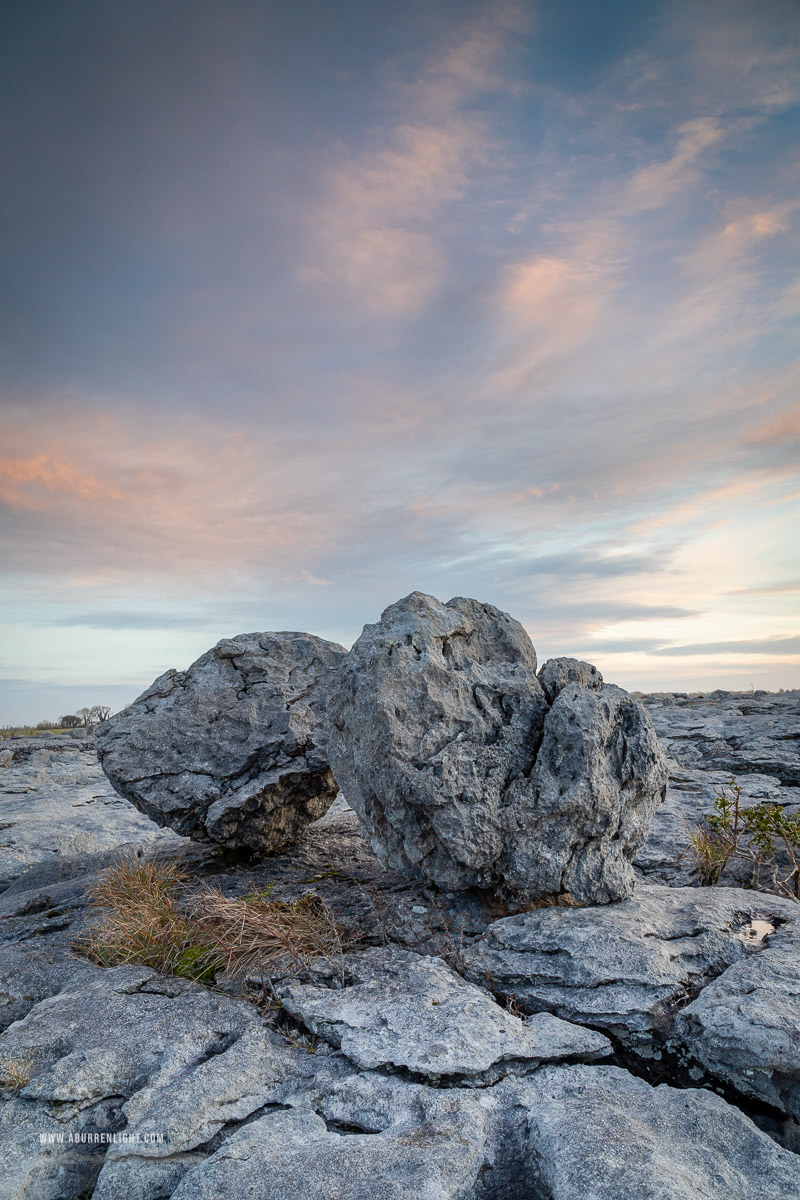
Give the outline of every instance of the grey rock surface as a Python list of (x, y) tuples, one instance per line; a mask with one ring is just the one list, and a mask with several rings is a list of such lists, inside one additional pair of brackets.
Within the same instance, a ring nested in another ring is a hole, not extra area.
[(37, 946), (37, 938), (31, 942), (4, 946), (0, 955), (0, 1031), (21, 1019), (39, 1002), (67, 989), (94, 982), (102, 973), (98, 968), (64, 948)]
[[(735, 693), (717, 692), (705, 695), (661, 694), (640, 697), (650, 714), (669, 759), (670, 779), (666, 802), (656, 811), (646, 843), (637, 854), (636, 868), (650, 880), (675, 885), (702, 883), (690, 852), (690, 833), (714, 808), (714, 800), (732, 783), (741, 790), (741, 808), (764, 804), (778, 805), (791, 815), (800, 812), (800, 691), (773, 694), (762, 692)], [(742, 859), (733, 859), (725, 869), (720, 882), (732, 886), (747, 886), (753, 871)]]
[(757, 774), (774, 776), (784, 785), (800, 785), (800, 690), (781, 693), (753, 692), (740, 693), (719, 691), (704, 695), (665, 694), (643, 697), (658, 733), (669, 755), (684, 767), (723, 771), (730, 775)]
[[(733, 1085), (739, 1094), (748, 1095), (792, 1116), (800, 1126), (800, 918), (766, 932), (763, 950), (736, 963), (708, 985), (675, 1019), (675, 1033), (712, 1075)], [(795, 1131), (796, 1149), (800, 1152), (800, 1139)]]
[(624, 1040), (639, 1042), (637, 1035), (669, 1030), (675, 1012), (689, 997), (751, 954), (763, 954), (764, 943), (754, 933), (754, 922), (765, 922), (772, 926), (800, 921), (800, 910), (793, 902), (769, 895), (732, 888), (673, 888), (639, 883), (632, 898), (611, 906), (590, 909), (542, 908), (495, 921), (475, 946), (470, 972), (475, 979), (488, 971), (499, 994), (514, 995), (525, 1011), (550, 1011), (569, 1021), (605, 1028)]
[(634, 877), (631, 864), (666, 788), (666, 765), (644, 709), (620, 689), (602, 686), (592, 667), (559, 660), (544, 674), (554, 699), (550, 705), (536, 674), (537, 658), (526, 632), (516, 621), (493, 607), (460, 597), (444, 604), (419, 592), (386, 609), (379, 623), (366, 626), (336, 678), (330, 700), (332, 767), (348, 801), (358, 814), (381, 861), (447, 889), (502, 889), (522, 904), (543, 896), (567, 893), (580, 903), (606, 902), (631, 893)]
[[(90, 978), (68, 977), (62, 991), (38, 1002), (23, 1019), (11, 1024), (0, 1039), (0, 1064), (26, 1064), (31, 1080), (0, 1109), (8, 1122), (7, 1141), (12, 1170), (0, 1180), (0, 1197), (62, 1198), (83, 1195), (98, 1177), (108, 1143), (95, 1143), (89, 1135), (100, 1132), (110, 1138), (128, 1127), (123, 1105), (150, 1077), (176, 1081), (193, 1065), (220, 1050), (258, 1022), (250, 1011), (186, 982), (162, 979), (149, 970), (126, 967), (103, 971), (96, 968)], [(54, 1135), (43, 1144), (38, 1134)]]
[(603, 1035), (576, 1026), (544, 1012), (523, 1020), (498, 1005), (486, 992), (460, 978), (438, 958), (421, 956), (397, 949), (378, 948), (344, 958), (337, 989), (285, 982), (277, 989), (285, 1008), (311, 1030), (338, 1048), (361, 1070), (402, 1068), (436, 1082), (445, 1079), (467, 1086), (488, 1084), (507, 1074), (533, 1070), (543, 1062), (569, 1058), (589, 1061), (608, 1055), (612, 1045)]
[(604, 904), (631, 895), (634, 883), (632, 860), (646, 838), (655, 811), (666, 795), (667, 765), (644, 709), (623, 690), (611, 685), (583, 687), (580, 683), (565, 683), (545, 716), (541, 742), (529, 780), (515, 779), (507, 789), (514, 821), (507, 854), (506, 882), (514, 894), (531, 898), (565, 894), (581, 904)]
[(603, 684), (603, 677), (599, 670), (591, 664), (569, 657), (559, 657), (547, 661), (538, 672), (538, 679), (545, 693), (548, 703), (552, 704), (563, 689), (568, 685), (576, 684), (583, 688), (599, 690)]
[(526, 1012), (548, 1011), (572, 1022), (606, 1030), (648, 1074), (711, 1085), (730, 1084), (738, 1095), (759, 1100), (773, 1111), (783, 1143), (800, 1150), (800, 906), (790, 900), (735, 888), (676, 888), (639, 884), (632, 898), (613, 906), (594, 909), (544, 908), (495, 922), (477, 944), (468, 972), (476, 980), (488, 973), (498, 994), (510, 997)]
[(778, 1146), (737, 1110), (709, 1091), (661, 1086), (654, 1088), (617, 1067), (547, 1067), (523, 1084), (529, 1114), (531, 1146), (536, 1148), (535, 1166), (538, 1186), (531, 1194), (557, 1200), (793, 1200), (800, 1192), (800, 1158)]
[(221, 641), (184, 672), (168, 671), (130, 706), (99, 727), (96, 739), (101, 765), (117, 791), (153, 820), (191, 838), (259, 852), (270, 852), (297, 839), (309, 823), (323, 815), (338, 793), (327, 757), (328, 726), (325, 714), (325, 695), (329, 679), (345, 654), (344, 648), (311, 635), (284, 632), (247, 634)]
[[(30, 1083), (0, 1098), (0, 1200), (184, 1200), (337, 1195), (513, 1200), (793, 1200), (800, 1192), (797, 1119), (800, 973), (800, 907), (786, 900), (735, 888), (668, 887), (639, 881), (631, 899), (594, 908), (542, 907), (511, 917), (484, 892), (447, 892), (380, 866), (355, 815), (340, 798), (299, 842), (260, 861), (234, 866), (203, 845), (182, 842), (189, 875), (238, 898), (268, 888), (276, 900), (316, 893), (363, 948), (301, 976), (277, 973), (272, 981), (284, 1004), (247, 1002), (258, 990), (227, 994), (136, 967), (102, 969), (76, 956), (71, 946), (86, 926), (89, 887), (121, 850), (113, 839), (71, 854), (47, 853), (13, 879), (0, 899), (0, 1067), (30, 1062)], [(707, 810), (725, 770), (676, 766), (676, 781), (636, 862), (654, 878), (688, 879), (669, 873), (680, 821)], [(746, 802), (793, 800), (795, 788), (753, 771), (743, 776)], [(71, 795), (72, 748), (38, 746), (57, 753), (46, 770), (65, 772), (53, 791)], [(11, 765), (25, 783), (42, 769), (42, 761), (25, 744)], [(147, 853), (150, 842), (133, 839), (125, 853)], [(654, 839), (661, 815), (671, 809), (672, 825)], [(603, 695), (568, 678), (557, 697), (576, 688)], [(162, 838), (151, 849), (167, 854), (172, 843)]]
[(131, 843), (168, 843), (178, 850), (182, 841), (171, 832), (162, 830), (147, 817), (134, 809), (113, 790), (99, 766), (92, 739), (65, 739), (44, 746), (36, 739), (21, 739), (12, 743), (6, 764), (0, 766), (0, 893), (25, 875), (31, 867), (83, 853), (90, 853)]
[(378, 1133), (343, 1132), (328, 1127), (324, 1119), (312, 1112), (280, 1111), (266, 1115), (234, 1134), (207, 1162), (187, 1176), (173, 1194), (175, 1200), (219, 1200), (223, 1197), (253, 1196), (263, 1200), (289, 1200), (297, 1195), (299, 1186), (306, 1200), (328, 1200), (335, 1195), (352, 1200), (466, 1200), (475, 1195), (476, 1178), (483, 1162), (482, 1143), (474, 1137), (473, 1124), (454, 1118), (437, 1126), (399, 1125)]

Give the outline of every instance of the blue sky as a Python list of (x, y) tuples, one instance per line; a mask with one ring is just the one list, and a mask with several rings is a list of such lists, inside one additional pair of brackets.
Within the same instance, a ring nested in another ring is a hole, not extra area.
[(124, 704), (168, 666), (184, 667), (220, 637), (255, 629), (305, 629), (349, 644), (385, 606), (413, 589), (488, 600), (523, 620), (542, 659), (562, 652), (593, 660), (609, 679), (635, 689), (800, 686), (798, 412), (800, 5), (794, 0), (634, 3), (444, 3), (83, 2), (61, 5), (28, 0), (3, 6), (0, 127), (4, 163), (0, 376), (3, 400), (0, 499), (4, 595), (0, 633), (0, 723), (53, 716), (84, 703)]

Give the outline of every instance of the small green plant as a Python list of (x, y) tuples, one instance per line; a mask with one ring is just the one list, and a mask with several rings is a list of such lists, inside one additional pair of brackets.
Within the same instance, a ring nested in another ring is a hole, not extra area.
[(33, 1063), (20, 1057), (16, 1058), (11, 1057), (5, 1063), (0, 1069), (0, 1090), (9, 1097), (15, 1096), (30, 1081)]
[(706, 816), (704, 824), (698, 826), (690, 833), (690, 850), (702, 883), (707, 886), (716, 886), (726, 865), (736, 858), (749, 864), (751, 874), (750, 887), (800, 901), (800, 814), (788, 814), (778, 805), (766, 803), (747, 808), (741, 807), (741, 788), (732, 779), (714, 799), (715, 812)]

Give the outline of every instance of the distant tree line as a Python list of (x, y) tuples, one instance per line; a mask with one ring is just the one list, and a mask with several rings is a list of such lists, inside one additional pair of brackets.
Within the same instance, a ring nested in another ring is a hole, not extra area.
[(68, 714), (60, 718), (60, 726), (67, 728), (88, 727), (105, 721), (111, 714), (111, 708), (103, 705), (95, 705), (90, 708), (85, 707), (78, 709), (75, 714)]
[(47, 730), (90, 728), (108, 719), (112, 712), (111, 707), (104, 705), (95, 705), (78, 709), (75, 713), (65, 714), (56, 721), (44, 720), (32, 725), (4, 725), (0, 727), (4, 733), (14, 733), (23, 734), (26, 730), (49, 731)]
[(108, 718), (111, 714), (111, 707), (103, 705), (97, 705), (90, 707), (79, 708), (76, 713), (63, 715), (57, 722), (51, 721), (40, 721), (34, 727), (38, 730), (50, 730), (60, 728), (74, 729), (82, 727), (87, 728), (100, 723)]

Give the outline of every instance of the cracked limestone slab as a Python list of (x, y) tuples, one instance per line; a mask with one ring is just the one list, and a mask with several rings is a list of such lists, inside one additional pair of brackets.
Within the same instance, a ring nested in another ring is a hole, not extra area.
[(656, 729), (669, 754), (682, 766), (721, 770), (736, 775), (754, 773), (776, 777), (785, 785), (800, 785), (800, 690), (769, 694), (763, 691), (739, 693), (719, 690), (705, 695), (657, 694), (643, 697)]
[(131, 843), (169, 846), (177, 851), (186, 844), (171, 831), (162, 829), (120, 797), (111, 787), (96, 759), (93, 742), (66, 742), (45, 748), (25, 743), (15, 746), (10, 764), (0, 768), (0, 893), (21, 881), (33, 867), (57, 861), (61, 858), (109, 850)]
[[(184, 1155), (181, 1173), (170, 1169), (175, 1178), (194, 1164), (184, 1157), (208, 1141), (227, 1124), (244, 1119), (269, 1101), (269, 1089), (281, 1087), (292, 1074), (292, 1056), (277, 1036), (264, 1028), (254, 1007), (187, 981), (159, 976), (146, 968), (120, 967), (98, 971), (95, 979), (68, 981), (62, 991), (38, 1003), (25, 1018), (11, 1025), (0, 1038), (0, 1064), (12, 1060), (30, 1064), (30, 1081), (20, 1090), (18, 1101), (31, 1121), (47, 1124), (47, 1114), (57, 1113), (59, 1127), (67, 1136), (93, 1123), (106, 1133), (122, 1128), (143, 1138), (134, 1145), (138, 1158), (165, 1159)], [(10, 1154), (17, 1160), (16, 1172), (36, 1177), (42, 1150), (12, 1126), (5, 1132)], [(107, 1160), (124, 1159), (130, 1148), (124, 1144), (110, 1148)], [(150, 1181), (164, 1173), (158, 1163), (144, 1172)], [(56, 1173), (59, 1155), (53, 1151)], [(95, 1162), (93, 1179), (100, 1168)]]
[(102, 969), (76, 956), (67, 949), (44, 947), (40, 938), (31, 942), (2, 947), (0, 955), (0, 1031), (25, 1017), (35, 1005), (61, 991), (73, 991), (78, 987), (101, 977)]
[(800, 920), (765, 935), (764, 950), (737, 963), (712, 982), (676, 1017), (675, 1031), (710, 1073), (734, 1086), (738, 1092), (762, 1101), (793, 1118), (793, 1125), (783, 1133), (794, 1149), (800, 1150), (800, 927)]
[(310, 1029), (335, 1045), (362, 1070), (396, 1068), (434, 1080), (447, 1080), (475, 1086), (490, 1083), (508, 1073), (534, 1070), (541, 1062), (562, 1059), (596, 1059), (609, 1053), (611, 1043), (600, 1033), (580, 1028), (545, 1012), (523, 1020), (498, 1005), (487, 992), (460, 978), (439, 959), (393, 949), (375, 949), (345, 958), (346, 986), (333, 988), (291, 982), (278, 986), (284, 1008)]
[(5, 1057), (27, 1056), (32, 1062), (31, 1080), (20, 1094), (23, 1098), (80, 1106), (111, 1095), (126, 1097), (143, 1086), (145, 1080), (169, 1080), (190, 1065), (225, 1048), (259, 1023), (255, 1011), (244, 1003), (214, 993), (188, 981), (160, 976), (146, 968), (124, 966), (101, 971), (93, 981), (77, 984), (41, 1001), (21, 1020), (9, 1026), (0, 1039), (0, 1053)]
[(350, 1200), (470, 1200), (477, 1195), (476, 1181), (483, 1162), (484, 1128), (477, 1111), (468, 1118), (458, 1112), (436, 1123), (395, 1125), (379, 1133), (347, 1132), (328, 1126), (324, 1119), (311, 1111), (286, 1111), (269, 1113), (235, 1132), (209, 1159), (186, 1175), (171, 1200), (240, 1200), (244, 1195), (264, 1200), (288, 1200), (301, 1194), (304, 1200), (328, 1200), (337, 1195)]
[(157, 1200), (173, 1191), (184, 1175), (213, 1152), (213, 1148), (240, 1124), (266, 1108), (287, 1102), (308, 1106), (317, 1094), (354, 1070), (339, 1057), (310, 1056), (289, 1046), (265, 1028), (253, 1024), (226, 1049), (192, 1065), (178, 1075), (145, 1083), (122, 1107), (127, 1127), (138, 1135), (133, 1143), (120, 1142), (109, 1147), (94, 1194), (94, 1200), (116, 1200), (120, 1196), (134, 1195), (139, 1200)]
[(542, 1195), (551, 1200), (796, 1200), (800, 1192), (800, 1157), (780, 1147), (737, 1109), (710, 1091), (651, 1085), (620, 1068), (596, 1066), (545, 1067), (533, 1077), (501, 1083), (508, 1104), (513, 1097), (527, 1106), (534, 1196)]
[(119, 1130), (125, 1125), (117, 1103), (110, 1099), (87, 1106), (77, 1114), (19, 1098), (4, 1097), (0, 1102), (0, 1200), (75, 1200), (92, 1195), (92, 1188), (102, 1160), (103, 1150), (89, 1140), (99, 1130)]
[(479, 980), (489, 974), (499, 994), (514, 995), (527, 1012), (547, 1010), (573, 1022), (603, 1027), (629, 1043), (669, 1029), (677, 1007), (735, 964), (763, 951), (753, 935), (755, 920), (776, 923), (797, 921), (799, 911), (793, 902), (765, 894), (731, 888), (677, 888), (639, 883), (632, 898), (609, 906), (581, 909), (554, 907), (537, 909), (494, 922), (475, 946), (469, 973)]
[(245, 634), (221, 641), (183, 672), (168, 671), (127, 708), (99, 727), (96, 738), (98, 757), (115, 790), (153, 820), (191, 838), (266, 853), (297, 840), (308, 824), (325, 814), (339, 791), (329, 768), (326, 695), (329, 679), (345, 655), (345, 648), (312, 635), (284, 632)]

